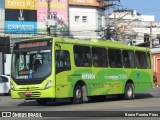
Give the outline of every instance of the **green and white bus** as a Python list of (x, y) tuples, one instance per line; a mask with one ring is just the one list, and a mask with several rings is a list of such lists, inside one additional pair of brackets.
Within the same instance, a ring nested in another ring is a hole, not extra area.
[(125, 99), (129, 100), (134, 99), (134, 94), (140, 92), (146, 91), (153, 88), (153, 76), (151, 64), (151, 54), (149, 49), (140, 47), (123, 45), (122, 43), (118, 42), (107, 41), (94, 39), (88, 40), (83, 40), (67, 38), (49, 37), (43, 37), (45, 38), (32, 39), (19, 42), (15, 43), (13, 49), (12, 55), (11, 72), (11, 94), (12, 98), (17, 99), (36, 99), (39, 104), (45, 104), (51, 101), (62, 98), (71, 98), (73, 103), (81, 103), (91, 98), (92, 99), (105, 96), (110, 95), (116, 95)]

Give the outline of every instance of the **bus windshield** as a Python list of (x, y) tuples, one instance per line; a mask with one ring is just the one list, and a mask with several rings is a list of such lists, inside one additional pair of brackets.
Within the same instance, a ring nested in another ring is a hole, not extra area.
[(42, 78), (48, 76), (51, 72), (51, 47), (40, 47), (42, 48), (26, 49), (21, 49), (15, 50), (13, 51), (12, 64), (12, 71), (11, 71), (13, 78), (18, 79), (37, 79)]

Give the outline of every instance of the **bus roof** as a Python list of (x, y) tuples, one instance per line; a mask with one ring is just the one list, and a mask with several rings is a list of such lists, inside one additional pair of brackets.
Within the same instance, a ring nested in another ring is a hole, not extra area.
[(150, 49), (148, 48), (133, 46), (124, 45), (122, 42), (116, 41), (106, 40), (93, 38), (89, 40), (85, 40), (72, 38), (56, 37), (46, 36), (47, 37), (39, 38), (28, 39), (18, 42), (16, 43), (18, 43), (30, 41), (34, 41), (48, 39), (52, 39), (55, 43), (59, 42), (60, 43), (67, 43), (79, 45), (88, 45), (93, 46), (91, 45), (95, 46), (108, 47), (113, 48), (126, 49), (133, 50), (146, 51), (150, 51)]
[(53, 39), (55, 42), (68, 43), (79, 45), (91, 45), (96, 46), (107, 47), (114, 48), (118, 48), (123, 49), (121, 48), (126, 49), (134, 50), (147, 51), (145, 50), (150, 51), (150, 49), (148, 48), (133, 46), (124, 45), (122, 42), (116, 41), (107, 40), (97, 39), (94, 38), (89, 40), (74, 39), (68, 38), (62, 38), (56, 37), (58, 38), (53, 38)]

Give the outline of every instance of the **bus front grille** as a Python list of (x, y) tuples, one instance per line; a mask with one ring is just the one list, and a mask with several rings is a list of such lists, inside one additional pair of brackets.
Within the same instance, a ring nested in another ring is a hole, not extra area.
[(40, 92), (18, 92), (18, 95), (22, 98), (39, 98), (41, 94)]
[(26, 91), (32, 90), (30, 91), (34, 90), (38, 90), (40, 88), (38, 87), (25, 87), (23, 88), (19, 88), (19, 90)]

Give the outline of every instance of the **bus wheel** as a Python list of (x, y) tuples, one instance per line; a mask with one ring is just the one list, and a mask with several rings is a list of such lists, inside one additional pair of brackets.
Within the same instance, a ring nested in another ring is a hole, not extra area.
[(135, 99), (134, 98), (134, 85), (131, 83), (127, 83), (125, 87), (124, 98), (124, 99), (129, 100)]
[(47, 99), (37, 99), (38, 106), (39, 105), (46, 105), (47, 103)]
[(76, 85), (74, 89), (73, 98), (73, 102), (74, 104), (78, 104), (82, 103), (83, 99), (82, 87), (80, 85)]

